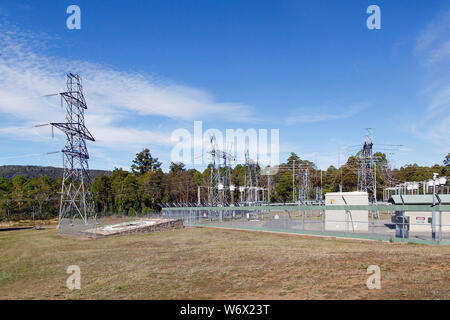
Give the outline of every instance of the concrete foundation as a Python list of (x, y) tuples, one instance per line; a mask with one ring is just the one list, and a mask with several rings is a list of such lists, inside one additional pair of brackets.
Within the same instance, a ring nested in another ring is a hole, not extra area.
[(130, 221), (118, 224), (104, 226), (91, 229), (84, 231), (83, 234), (87, 236), (107, 237), (110, 236), (126, 235), (140, 233), (146, 233), (168, 231), (180, 229), (185, 228), (181, 219), (141, 219), (143, 220)]

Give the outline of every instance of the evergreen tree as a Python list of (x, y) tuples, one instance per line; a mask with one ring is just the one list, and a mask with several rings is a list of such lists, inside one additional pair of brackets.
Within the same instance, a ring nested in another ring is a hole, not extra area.
[(140, 152), (141, 153), (136, 154), (136, 158), (133, 161), (133, 163), (131, 167), (132, 171), (135, 175), (142, 175), (149, 171), (154, 171), (160, 168), (161, 164), (158, 160), (158, 158), (153, 158), (151, 155), (150, 150), (147, 148)]

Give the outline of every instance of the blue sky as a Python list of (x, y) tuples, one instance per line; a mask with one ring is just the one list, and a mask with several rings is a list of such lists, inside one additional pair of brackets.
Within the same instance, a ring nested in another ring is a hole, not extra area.
[[(90, 167), (97, 169), (112, 169), (116, 166), (129, 167), (135, 154), (146, 147), (168, 167), (172, 148), (171, 133), (178, 128), (192, 129), (194, 120), (202, 120), (204, 128), (280, 129), (280, 160), (284, 161), (290, 151), (315, 162), (322, 168), (338, 164), (338, 149), (361, 143), (367, 127), (373, 128), (375, 144), (404, 144), (390, 157), (395, 167), (410, 163), (429, 165), (442, 162), (450, 146), (450, 3), (445, 1), (199, 1), (0, 1), (0, 164), (44, 165), (61, 166), (61, 155), (44, 155), (62, 148), (65, 139), (60, 133), (52, 139), (49, 127), (31, 128), (36, 124), (62, 121), (64, 116), (57, 97), (42, 97), (42, 95), (64, 91), (64, 73), (77, 72), (82, 76), (88, 106), (86, 122), (97, 141), (88, 145), (91, 155)], [(381, 30), (370, 30), (366, 28), (367, 8), (372, 3), (381, 8)], [(74, 3), (81, 8), (81, 30), (68, 30), (66, 8)], [(341, 161), (349, 155), (342, 150)]]

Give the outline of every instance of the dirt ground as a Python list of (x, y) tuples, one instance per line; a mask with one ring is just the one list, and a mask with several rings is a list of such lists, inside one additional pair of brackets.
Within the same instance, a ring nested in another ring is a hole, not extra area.
[[(60, 237), (55, 229), (49, 229), (0, 232), (0, 299), (450, 299), (450, 247), (334, 239), (256, 232), (200, 228), (196, 228), (160, 233), (126, 236), (84, 241), (66, 237)], [(69, 275), (65, 272), (70, 265), (79, 265), (81, 272), (81, 290), (70, 291), (65, 285)], [(381, 290), (369, 290), (365, 284), (368, 278), (367, 269), (369, 265), (378, 265), (381, 270)]]

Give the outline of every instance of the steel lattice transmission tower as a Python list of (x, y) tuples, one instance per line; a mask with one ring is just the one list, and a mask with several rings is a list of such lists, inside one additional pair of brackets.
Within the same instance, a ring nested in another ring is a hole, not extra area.
[(310, 180), (308, 167), (301, 172), (301, 183), (299, 189), (299, 199), (302, 203), (310, 200)]
[(359, 154), (358, 179), (358, 191), (367, 192), (371, 193), (372, 197), (371, 202), (377, 203), (376, 194), (377, 190), (376, 175), (376, 162), (373, 155), (373, 138), (372, 129), (368, 127), (366, 136), (364, 138), (364, 144), (362, 149)]
[(228, 204), (228, 202), (226, 190), (229, 189), (230, 193), (234, 192), (234, 187), (232, 183), (231, 162), (235, 160), (235, 158), (231, 154), (224, 151), (218, 149), (215, 136), (214, 135), (210, 137), (211, 149), (210, 153), (212, 157), (212, 162), (210, 165), (210, 185), (209, 189), (210, 195), (210, 206), (216, 206), (220, 205), (223, 206)]
[(63, 176), (59, 217), (59, 226), (64, 218), (70, 218), (71, 223), (79, 216), (86, 225), (88, 221), (88, 217), (92, 216), (96, 221), (96, 215), (95, 211), (88, 164), (89, 154), (87, 148), (86, 141), (95, 141), (93, 137), (85, 125), (84, 112), (88, 108), (83, 94), (81, 77), (70, 72), (67, 76), (67, 92), (60, 93), (61, 99), (61, 103), (65, 104), (66, 114), (66, 122), (62, 123), (51, 123), (52, 126), (61, 130), (66, 134), (66, 144), (62, 151), (63, 155), (63, 165), (64, 171)]
[(210, 153), (212, 157), (212, 162), (210, 165), (210, 177), (209, 198), (210, 206), (217, 206), (220, 201), (220, 197), (218, 187), (221, 179), (220, 174), (220, 168), (216, 168), (220, 165), (220, 159), (217, 148), (215, 135), (210, 137), (211, 149)]
[(222, 185), (221, 192), (222, 193), (221, 198), (224, 204), (229, 204), (233, 202), (228, 200), (226, 190), (229, 189), (230, 195), (233, 201), (235, 197), (231, 196), (234, 191), (234, 186), (232, 180), (232, 173), (231, 169), (232, 161), (235, 161), (235, 158), (229, 153), (223, 151), (219, 151), (223, 164), (223, 168), (219, 170), (221, 174), (221, 178), (220, 183)]
[(245, 180), (244, 182), (247, 193), (246, 201), (249, 203), (258, 202), (259, 200), (259, 183), (258, 166), (256, 161), (250, 159), (249, 152), (248, 148), (245, 153)]

